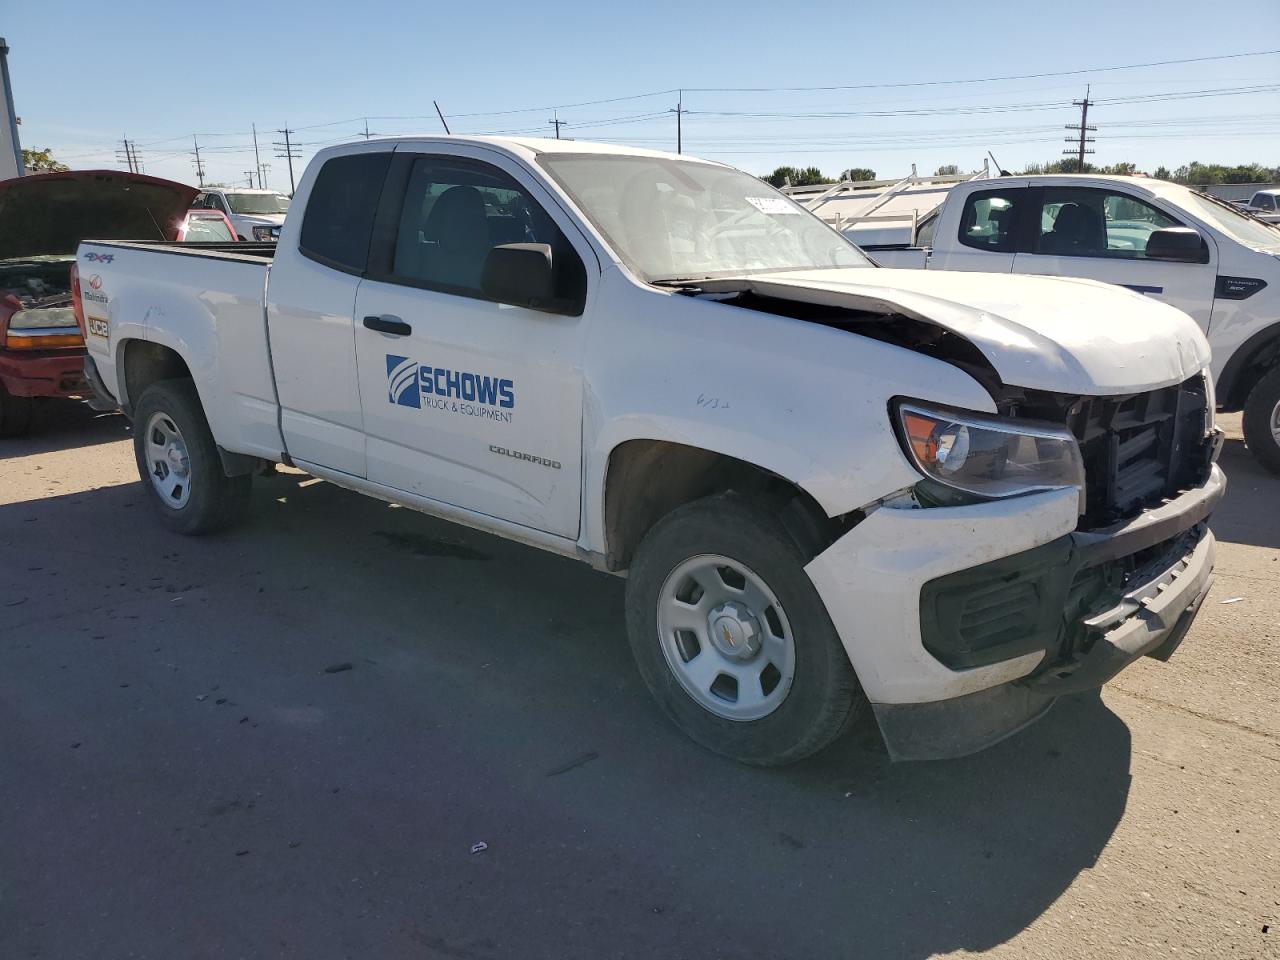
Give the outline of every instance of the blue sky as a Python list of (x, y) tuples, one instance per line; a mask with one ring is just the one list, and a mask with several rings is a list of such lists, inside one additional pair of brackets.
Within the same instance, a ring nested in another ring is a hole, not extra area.
[[(122, 136), (135, 141), (146, 172), (194, 183), (191, 134), (199, 134), (208, 179), (242, 183), (254, 163), (250, 128), (256, 122), (270, 186), (288, 188), (285, 160), (271, 156), (279, 127), (295, 128), (304, 158), (324, 144), (360, 135), (367, 115), (374, 133), (439, 132), (431, 101), (438, 98), (455, 132), (551, 132), (552, 107), (684, 88), (809, 87), (920, 83), (1045, 73), (1280, 48), (1280, 3), (1270, 0), (1231, 17), (1229, 28), (1207, 15), (1203, 1), (1035, 3), (1007, 5), (918, 2), (912, 4), (653, 2), (400, 4), (371, 0), (357, 2), (63, 2), (8, 3), (0, 29), (11, 47), (10, 68), (24, 147), (50, 148), (74, 167), (122, 166), (115, 156)], [(1079, 119), (1071, 104), (1091, 82), (1098, 163), (1132, 160), (1146, 170), (1193, 161), (1280, 163), (1280, 54), (1191, 64), (1010, 81), (807, 91), (717, 91), (693, 88), (685, 95), (684, 152), (720, 159), (760, 174), (782, 163), (818, 166), (829, 173), (864, 165), (887, 177), (949, 163), (975, 169), (989, 147), (1006, 168), (1060, 157), (1067, 124)], [(675, 149), (675, 93), (559, 108), (563, 135)]]

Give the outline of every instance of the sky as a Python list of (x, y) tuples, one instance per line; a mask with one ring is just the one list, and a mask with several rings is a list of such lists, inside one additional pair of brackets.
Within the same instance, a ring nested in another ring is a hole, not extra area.
[[(438, 100), (453, 132), (555, 135), (551, 120), (562, 120), (561, 136), (676, 150), (676, 103), (683, 103), (683, 151), (765, 174), (779, 165), (816, 166), (832, 176), (849, 167), (869, 167), (884, 179), (949, 164), (977, 170), (989, 149), (1006, 170), (1059, 158), (1089, 84), (1096, 164), (1132, 161), (1145, 171), (1192, 161), (1280, 165), (1280, 0), (1252, 4), (1220, 21), (1202, 1), (975, 4), (950, 2), (868, 3), (570, 2), (391, 3), (384, 0), (243, 2), (2, 0), (0, 30), (10, 46), (10, 70), (23, 147), (51, 150), (74, 168), (125, 167), (120, 140), (131, 140), (146, 173), (195, 183), (193, 134), (199, 142), (206, 180), (244, 185), (255, 166), (252, 131), (255, 124), (268, 187), (289, 189), (287, 162), (273, 146), (287, 126), (298, 145), (295, 176), (316, 149), (370, 132), (383, 135), (442, 132), (431, 101)], [(1276, 53), (1118, 70), (1103, 68), (1268, 51)]]

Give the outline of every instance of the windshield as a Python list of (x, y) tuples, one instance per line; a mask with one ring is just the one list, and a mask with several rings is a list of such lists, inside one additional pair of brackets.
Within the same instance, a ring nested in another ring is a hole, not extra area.
[(569, 195), (630, 268), (649, 281), (699, 279), (785, 270), (872, 266), (850, 241), (794, 202), (759, 179), (733, 169), (705, 163), (623, 155), (542, 154), (538, 161)]
[(250, 215), (259, 214), (281, 214), (287, 212), (289, 197), (279, 194), (233, 193), (228, 192), (225, 195), (233, 213)]
[(234, 241), (235, 237), (230, 232), (225, 221), (220, 217), (198, 216), (193, 214), (189, 217), (185, 239), (192, 242), (207, 241)]
[(1189, 211), (1210, 223), (1239, 242), (1252, 247), (1280, 247), (1280, 230), (1240, 211), (1230, 204), (1188, 189), (1179, 199)]

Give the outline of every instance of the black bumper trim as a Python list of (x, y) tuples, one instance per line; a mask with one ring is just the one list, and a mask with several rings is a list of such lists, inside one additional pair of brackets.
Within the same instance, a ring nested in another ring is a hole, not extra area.
[(91, 409), (100, 412), (113, 411), (119, 409), (119, 403), (107, 390), (100, 377), (94, 359), (87, 355), (84, 359), (84, 378), (90, 389), (90, 395), (86, 400)]

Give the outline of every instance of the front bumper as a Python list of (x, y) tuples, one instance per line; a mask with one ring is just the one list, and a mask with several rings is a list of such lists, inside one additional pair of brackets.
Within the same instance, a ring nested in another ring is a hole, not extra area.
[[(875, 511), (805, 567), (825, 603), (875, 713), (893, 759), (928, 759), (965, 755), (997, 742), (1043, 714), (1058, 696), (1100, 686), (1141, 655), (1166, 659), (1182, 639), (1211, 583), (1215, 541), (1204, 522), (1225, 491), (1225, 477), (1215, 464), (1206, 483), (1167, 503), (1105, 530), (1075, 531), (1078, 500), (1071, 490), (965, 507)], [(961, 597), (1007, 583), (1021, 591), (1028, 620), (996, 636), (994, 647), (969, 646), (956, 625), (962, 613), (936, 598)], [(1097, 589), (1082, 591), (1081, 584), (1093, 580)]]
[(16, 351), (0, 350), (0, 382), (9, 395), (23, 397), (71, 397), (83, 395), (87, 388), (82, 371), (86, 351), (69, 347), (62, 350), (34, 351)]

